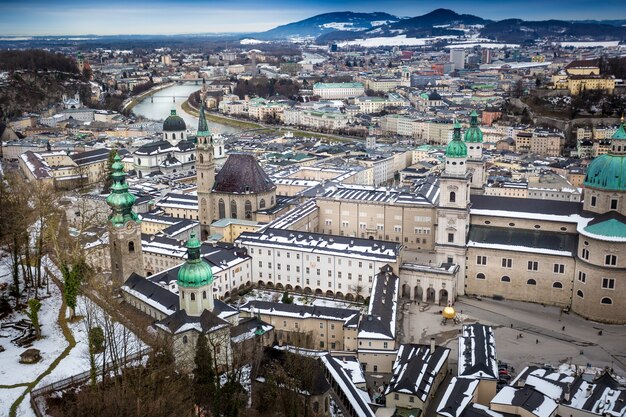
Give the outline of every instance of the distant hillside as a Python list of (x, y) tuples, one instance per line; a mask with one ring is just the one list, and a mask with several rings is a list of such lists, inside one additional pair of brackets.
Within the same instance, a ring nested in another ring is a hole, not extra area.
[(481, 31), (482, 36), (500, 41), (509, 42), (521, 42), (534, 40), (540, 38), (545, 38), (559, 40), (582, 39), (592, 39), (597, 41), (606, 40), (626, 40), (626, 27), (595, 23), (590, 23), (570, 22), (557, 20), (537, 21), (524, 21), (520, 19), (508, 19), (487, 24)]
[(257, 39), (267, 40), (276, 39), (285, 39), (293, 37), (317, 37), (324, 34), (339, 30), (346, 31), (361, 31), (392, 22), (397, 22), (399, 18), (390, 14), (381, 12), (367, 13), (341, 12), (334, 12), (314, 16), (300, 21), (280, 26), (265, 32), (252, 34), (251, 36)]
[(0, 70), (10, 71), (21, 70), (25, 70), (36, 71), (40, 70), (47, 71), (57, 71), (78, 74), (78, 67), (73, 59), (61, 54), (57, 54), (42, 50), (32, 49), (30, 50), (8, 50), (0, 51)]

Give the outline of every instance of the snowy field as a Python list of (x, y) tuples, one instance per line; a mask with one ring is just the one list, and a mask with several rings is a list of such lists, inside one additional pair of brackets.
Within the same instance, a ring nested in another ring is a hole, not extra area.
[[(42, 306), (39, 315), (42, 335), (40, 339), (34, 341), (30, 347), (39, 349), (42, 358), (37, 364), (19, 364), (19, 355), (29, 347), (19, 347), (10, 341), (22, 332), (11, 328), (0, 329), (0, 343), (6, 351), (0, 353), (0, 416), (8, 416), (11, 405), (25, 390), (25, 386), (13, 388), (1, 388), (1, 386), (11, 386), (17, 384), (28, 384), (35, 380), (50, 367), (52, 363), (69, 345), (58, 323), (58, 317), (62, 302), (62, 293), (54, 283), (50, 281), (50, 295), (43, 296), (45, 289), (40, 292)], [(51, 373), (40, 380), (36, 388), (89, 370), (86, 318), (68, 324), (76, 342), (75, 348), (52, 369)], [(119, 323), (114, 323), (105, 312), (86, 298), (82, 296), (78, 298), (76, 315), (84, 317), (90, 315), (92, 319), (92, 326), (109, 326), (115, 339), (123, 340), (128, 353), (132, 353), (142, 348), (143, 344), (127, 329)], [(9, 260), (5, 257), (0, 262), (0, 284), (12, 282)], [(30, 406), (30, 395), (26, 395), (16, 412), (18, 416), (33, 416), (34, 413)], [(15, 323), (27, 317), (25, 312), (15, 312), (2, 320), (0, 324)], [(45, 260), (50, 269), (55, 275), (61, 276), (56, 267)], [(101, 354), (96, 356), (96, 363), (102, 363), (103, 358)]]
[(585, 48), (608, 47), (616, 47), (619, 45), (619, 41), (608, 41), (586, 42), (568, 41), (560, 42), (560, 46), (563, 47)]
[(407, 38), (405, 34), (392, 37), (377, 37), (365, 39), (357, 39), (353, 41), (341, 42), (337, 45), (341, 47), (350, 46), (374, 47), (387, 46), (422, 46), (435, 41), (445, 39), (456, 39), (456, 36), (443, 36), (427, 38)]

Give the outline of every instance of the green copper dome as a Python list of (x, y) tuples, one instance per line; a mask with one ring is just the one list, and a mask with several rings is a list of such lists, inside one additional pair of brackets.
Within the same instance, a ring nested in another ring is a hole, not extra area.
[(466, 132), (465, 131), (464, 140), (465, 142), (476, 143), (483, 143), (483, 134), (478, 124), (478, 114), (474, 110), (470, 115), (470, 126)]
[(169, 115), (165, 120), (163, 124), (163, 131), (169, 132), (170, 131), (174, 131), (174, 132), (186, 130), (186, 125), (184, 121), (181, 117), (176, 114), (176, 110), (172, 108), (170, 116)]
[(139, 223), (140, 221), (136, 213), (132, 210), (136, 197), (128, 191), (128, 185), (125, 180), (126, 175), (123, 170), (124, 166), (119, 155), (116, 153), (112, 167), (113, 171), (111, 175), (113, 182), (111, 186), (111, 194), (107, 197), (106, 201), (112, 211), (109, 217), (109, 221), (115, 226), (120, 227), (132, 220)]
[(454, 125), (454, 130), (452, 139), (447, 146), (445, 154), (447, 158), (463, 158), (467, 157), (467, 147), (465, 143), (461, 139), (461, 127), (457, 120)]
[[(619, 145), (614, 142), (611, 151), (594, 159), (588, 167), (584, 182), (584, 186), (598, 189), (614, 191), (626, 191), (626, 132), (623, 121), (612, 137), (612, 141), (620, 141)], [(623, 145), (620, 144), (624, 141)]]
[(185, 245), (187, 249), (187, 260), (183, 266), (179, 269), (177, 282), (179, 287), (191, 288), (195, 288), (211, 284), (213, 281), (212, 269), (208, 263), (201, 259), (200, 252), (201, 242), (193, 232)]

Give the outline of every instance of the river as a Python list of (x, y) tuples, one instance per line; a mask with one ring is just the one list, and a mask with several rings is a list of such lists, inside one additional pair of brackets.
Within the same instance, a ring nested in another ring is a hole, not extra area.
[[(178, 84), (159, 91), (152, 95), (147, 97), (132, 108), (133, 113), (138, 116), (142, 116), (150, 120), (161, 121), (170, 115), (171, 109), (175, 107), (178, 115), (183, 118), (188, 129), (197, 130), (198, 118), (190, 115), (183, 111), (181, 106), (187, 99), (190, 94), (200, 89), (202, 85), (193, 83), (187, 84)], [(212, 132), (219, 133), (235, 133), (241, 130), (237, 128), (208, 121), (208, 125)], [(175, 96), (175, 102), (172, 100)]]

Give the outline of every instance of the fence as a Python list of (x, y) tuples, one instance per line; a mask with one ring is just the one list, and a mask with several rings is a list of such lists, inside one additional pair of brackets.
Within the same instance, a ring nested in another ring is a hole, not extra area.
[[(86, 371), (35, 389), (31, 390), (31, 403), (37, 414), (37, 415), (41, 415), (36, 408), (34, 398), (48, 394), (52, 392), (58, 391), (85, 383), (91, 378), (91, 371)], [(147, 347), (129, 355), (120, 363), (114, 364), (118, 367), (124, 366), (131, 362), (142, 358), (151, 352), (151, 348)], [(105, 366), (105, 368), (110, 370), (113, 366), (113, 362), (108, 362)], [(96, 377), (102, 376), (102, 369), (96, 372)]]

